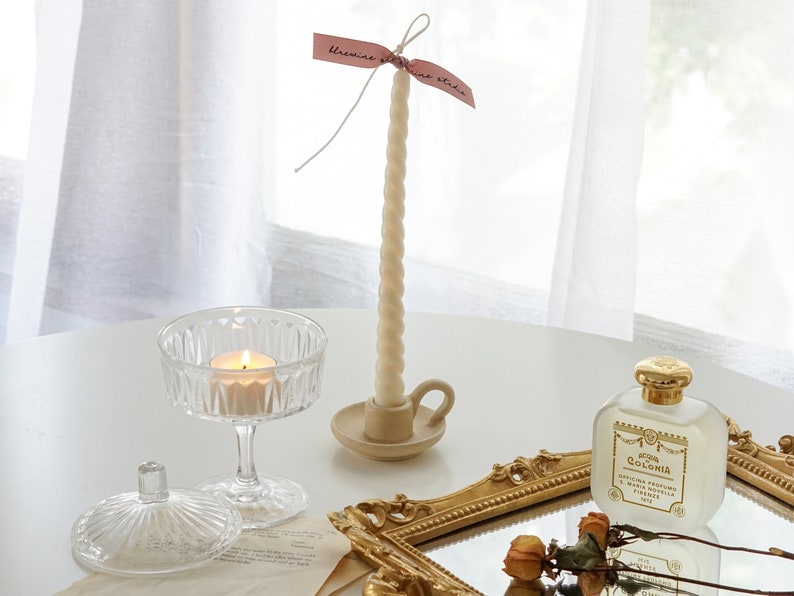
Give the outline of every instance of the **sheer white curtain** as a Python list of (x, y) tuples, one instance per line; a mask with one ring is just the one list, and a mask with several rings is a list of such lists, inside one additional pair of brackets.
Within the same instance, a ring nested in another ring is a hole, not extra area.
[(353, 116), (328, 150), (297, 176), (291, 171), (331, 135), (370, 73), (311, 59), (311, 34), (317, 31), (394, 46), (417, 13), (430, 13), (431, 28), (410, 46), (405, 55), (437, 62), (466, 81), (475, 90), (476, 112), (416, 82), (411, 89), (406, 227), (406, 307), (509, 318), (640, 340), (686, 358), (704, 358), (794, 389), (794, 240), (788, 229), (792, 217), (790, 151), (794, 133), (794, 61), (789, 60), (794, 5), (784, 0), (507, 0), (497, 2), (392, 0), (206, 1), (42, 0), (38, 3), (36, 84), (27, 151), (4, 154), (4, 89), (0, 60), (0, 327), (10, 341), (80, 326), (175, 314), (223, 303), (258, 303), (286, 307), (374, 307), (376, 294), (381, 195), (391, 72), (379, 72)]
[(794, 251), (794, 237), (790, 232), (794, 189), (790, 157), (794, 136), (794, 64), (791, 59), (790, 34), (794, 25), (794, 3), (778, 0), (700, 0), (692, 2), (652, 1), (648, 52), (644, 156), (637, 194), (638, 252), (635, 337), (648, 338), (664, 348), (697, 355), (794, 390), (794, 270), (789, 264)]
[(268, 3), (88, 2), (42, 2), (38, 27), (38, 67), (31, 135), (18, 224), (8, 311), (8, 341), (34, 336), (42, 330), (205, 307), (220, 303), (259, 303), (268, 301), (270, 272), (263, 234), (265, 223), (262, 195), (269, 183), (261, 166), (266, 152), (272, 153), (272, 99), (265, 83), (273, 71), (272, 20)]
[(576, 115), (569, 156), (563, 207), (550, 294), (548, 320), (550, 324), (627, 339), (633, 339), (637, 261), (636, 192), (642, 161), (645, 105), (644, 82), (650, 3), (642, 0), (601, 0), (590, 3), (583, 47), (576, 107)]

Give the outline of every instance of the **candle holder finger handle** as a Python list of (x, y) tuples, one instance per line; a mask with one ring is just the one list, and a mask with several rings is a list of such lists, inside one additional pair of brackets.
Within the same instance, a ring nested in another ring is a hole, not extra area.
[(433, 412), (427, 422), (427, 426), (436, 426), (445, 419), (446, 415), (451, 411), (455, 401), (455, 394), (453, 388), (447, 382), (437, 379), (430, 379), (419, 384), (406, 398), (412, 404), (415, 415), (423, 398), (433, 391), (440, 391), (444, 396), (441, 403)]
[[(406, 396), (403, 404), (395, 406), (383, 406), (378, 404), (373, 396), (366, 401), (364, 411), (364, 433), (369, 440), (387, 444), (408, 441), (417, 433), (423, 434), (427, 431), (421, 427), (437, 428), (443, 421), (454, 404), (454, 391), (448, 383), (437, 379), (432, 379), (420, 383), (410, 394)], [(422, 400), (433, 391), (441, 391), (444, 397), (441, 404), (434, 410), (420, 406)]]

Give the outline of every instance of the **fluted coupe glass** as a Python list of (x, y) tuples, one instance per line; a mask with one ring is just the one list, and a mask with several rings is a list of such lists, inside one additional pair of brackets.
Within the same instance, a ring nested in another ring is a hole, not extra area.
[(297, 313), (261, 307), (223, 307), (196, 312), (177, 319), (162, 328), (158, 338), (167, 396), (176, 407), (195, 417), (234, 424), (237, 433), (239, 458), (237, 473), (210, 478), (196, 487), (228, 498), (240, 510), (245, 528), (267, 527), (292, 519), (307, 508), (308, 498), (303, 488), (291, 480), (278, 476), (257, 474), (254, 463), (253, 441), (257, 425), (263, 422), (296, 414), (311, 406), (320, 394), (327, 335), (319, 324)]

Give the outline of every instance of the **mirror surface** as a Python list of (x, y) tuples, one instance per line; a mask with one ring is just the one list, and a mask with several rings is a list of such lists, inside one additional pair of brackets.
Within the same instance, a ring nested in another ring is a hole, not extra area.
[[(562, 545), (576, 544), (579, 520), (589, 512), (598, 510), (587, 489), (458, 531), (418, 546), (421, 551), (446, 569), (484, 594), (498, 596), (505, 594), (511, 579), (501, 571), (510, 542), (520, 534), (537, 535), (546, 545), (554, 537)], [(613, 555), (623, 562), (642, 566), (669, 574), (690, 577), (748, 589), (761, 589), (765, 591), (794, 591), (794, 560), (732, 552), (699, 545), (689, 541), (637, 542)], [(764, 550), (774, 546), (794, 553), (794, 510), (789, 506), (734, 478), (729, 477), (723, 505), (707, 527), (693, 534), (724, 545), (749, 547)], [(697, 586), (688, 583), (646, 578), (668, 585), (668, 591), (657, 589), (642, 590), (642, 596), (655, 596), (680, 590), (703, 595), (728, 594), (732, 592)]]

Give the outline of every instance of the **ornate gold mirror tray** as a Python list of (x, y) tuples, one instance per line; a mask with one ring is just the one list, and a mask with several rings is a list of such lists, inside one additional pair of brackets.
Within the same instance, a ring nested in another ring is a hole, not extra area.
[[(415, 595), (486, 594), (490, 596), (512, 595), (510, 578), (502, 572), (502, 562), (513, 538), (521, 534), (541, 535), (546, 543), (554, 537), (561, 544), (576, 544), (579, 518), (597, 509), (590, 496), (590, 451), (552, 454), (542, 449), (534, 458), (519, 457), (507, 464), (494, 466), (490, 474), (479, 481), (450, 495), (428, 500), (412, 500), (399, 493), (393, 500), (371, 500), (347, 507), (341, 512), (328, 514), (333, 525), (350, 539), (353, 551), (375, 568), (364, 588), (365, 595)], [(756, 443), (750, 432), (741, 430), (734, 421), (728, 418), (729, 434), (727, 494), (719, 512), (702, 532), (707, 539), (721, 544), (766, 550), (772, 546), (794, 553), (794, 436), (783, 435), (777, 448)], [(712, 582), (748, 590), (794, 594), (794, 561), (776, 557), (759, 557), (700, 545), (687, 541), (675, 541), (673, 552), (643, 552), (642, 547), (626, 547), (620, 555), (645, 568), (662, 568), (668, 577), (700, 575)], [(640, 593), (653, 596), (670, 593), (727, 594), (716, 589), (665, 580), (663, 587), (646, 589)]]

